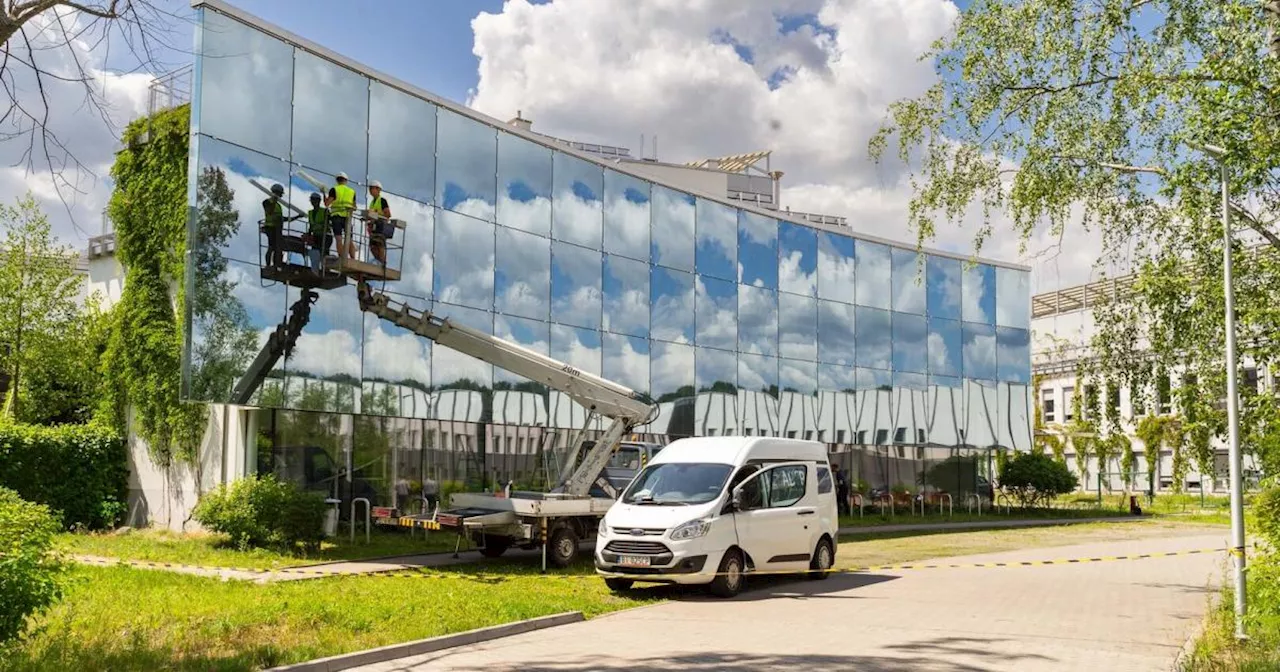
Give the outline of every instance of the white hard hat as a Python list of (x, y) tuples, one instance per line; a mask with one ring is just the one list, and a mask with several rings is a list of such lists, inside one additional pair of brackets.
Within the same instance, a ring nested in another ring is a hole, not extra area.
[(346, 173), (344, 172), (339, 172), (335, 177), (338, 179), (346, 180), (349, 179)]
[(373, 180), (370, 184), (370, 188), (377, 188), (381, 189), (382, 187), (381, 183), (377, 180)]

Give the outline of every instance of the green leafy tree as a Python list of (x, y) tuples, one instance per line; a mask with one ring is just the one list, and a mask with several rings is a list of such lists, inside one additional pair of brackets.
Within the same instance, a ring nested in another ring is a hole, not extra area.
[(1076, 489), (1079, 483), (1077, 477), (1065, 466), (1042, 454), (1031, 452), (1017, 454), (1006, 462), (1000, 474), (1001, 487), (1012, 494), (1022, 507), (1029, 507), (1048, 502), (1061, 495), (1070, 493)]
[(1117, 432), (1111, 436), (1114, 448), (1120, 454), (1120, 467), (1125, 488), (1129, 490), (1133, 488), (1135, 480), (1134, 469), (1136, 465), (1136, 455), (1133, 449), (1132, 441), (1123, 433)]
[[(978, 251), (1000, 226), (1026, 241), (1034, 234), (1065, 236), (1092, 229), (1100, 234), (1106, 259), (1122, 262), (1135, 273), (1134, 282), (1113, 302), (1094, 309), (1099, 328), (1093, 342), (1099, 372), (1125, 385), (1145, 367), (1166, 370), (1177, 365), (1206, 381), (1222, 371), (1224, 339), (1223, 249), (1219, 165), (1198, 147), (1213, 145), (1225, 148), (1233, 220), (1250, 234), (1232, 250), (1241, 360), (1269, 362), (1280, 356), (1280, 314), (1271, 304), (1280, 287), (1280, 235), (1274, 213), (1280, 210), (1280, 183), (1274, 172), (1280, 161), (1280, 133), (1275, 111), (1280, 108), (1280, 8), (1274, 0), (1086, 0), (977, 0), (958, 16), (954, 30), (924, 55), (934, 63), (939, 81), (920, 97), (896, 102), (869, 148), (878, 161), (895, 156), (910, 166), (913, 190), (908, 219), (923, 242), (934, 236), (939, 220), (957, 222), (975, 211), (980, 219), (973, 238)], [(1247, 399), (1245, 414), (1272, 401)]]
[(78, 301), (84, 279), (76, 270), (78, 255), (70, 248), (57, 243), (47, 219), (32, 195), (28, 194), (11, 205), (0, 203), (0, 229), (4, 238), (0, 242), (0, 368), (9, 375), (11, 392), (7, 414), (13, 418), (32, 421), (69, 420), (76, 416), (75, 406), (84, 404), (85, 386), (92, 387), (93, 378), (80, 365), (87, 361), (71, 362), (61, 359), (70, 356), (88, 357)]
[(54, 549), (55, 536), (60, 530), (57, 518), (46, 506), (25, 501), (12, 490), (0, 486), (0, 549), (4, 550), (0, 558), (0, 604), (5, 605), (0, 611), (0, 649), (23, 636), (28, 620), (44, 611), (61, 597), (63, 590), (63, 578), (66, 568)]

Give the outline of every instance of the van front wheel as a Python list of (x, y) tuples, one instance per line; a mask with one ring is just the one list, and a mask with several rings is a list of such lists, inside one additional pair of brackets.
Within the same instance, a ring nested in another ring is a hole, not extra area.
[(725, 553), (720, 564), (715, 577), (708, 587), (710, 592), (716, 596), (726, 598), (734, 597), (741, 591), (744, 579), (743, 574), (743, 562), (740, 552), (731, 549)]
[(834, 563), (834, 551), (831, 543), (828, 539), (824, 538), (819, 541), (812, 558), (810, 567), (809, 578), (815, 580), (820, 580), (828, 578)]

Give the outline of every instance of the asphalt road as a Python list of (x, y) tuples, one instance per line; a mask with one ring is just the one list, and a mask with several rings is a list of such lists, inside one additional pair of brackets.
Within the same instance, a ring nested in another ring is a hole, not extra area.
[[(1224, 552), (1129, 560), (1031, 566), (923, 569), (839, 575), (823, 581), (760, 579), (753, 589), (728, 602), (683, 592), (674, 601), (547, 630), (361, 668), (365, 672), (448, 670), (503, 670), (581, 672), (592, 670), (733, 670), (867, 670), (873, 672), (1011, 670), (1105, 670), (1109, 672), (1169, 670), (1187, 640), (1196, 633), (1222, 575)], [(1224, 547), (1226, 533), (1038, 549), (946, 560), (950, 563), (1015, 562), (1155, 553)]]

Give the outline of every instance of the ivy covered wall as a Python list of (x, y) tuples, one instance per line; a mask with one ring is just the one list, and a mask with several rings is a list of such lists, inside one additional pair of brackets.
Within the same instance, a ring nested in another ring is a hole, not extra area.
[(118, 258), (126, 270), (121, 301), (113, 308), (111, 331), (103, 361), (104, 388), (100, 414), (124, 434), (131, 419), (134, 432), (148, 443), (153, 457), (163, 465), (175, 458), (186, 461), (193, 459), (204, 427), (207, 411), (205, 405), (180, 403), (184, 263), (188, 214), (187, 186), (190, 108), (184, 105), (133, 121), (123, 134), (124, 149), (119, 152), (110, 173), (116, 185), (107, 209), (115, 230)]

